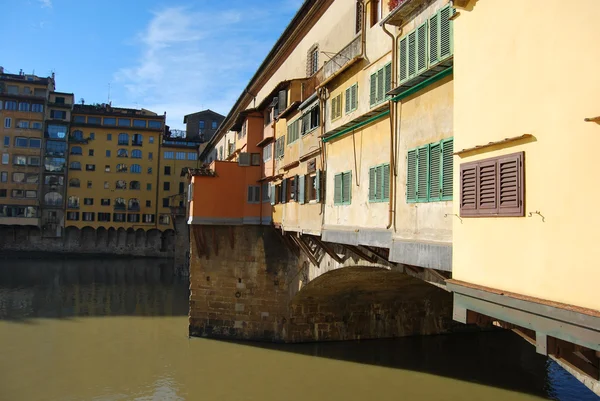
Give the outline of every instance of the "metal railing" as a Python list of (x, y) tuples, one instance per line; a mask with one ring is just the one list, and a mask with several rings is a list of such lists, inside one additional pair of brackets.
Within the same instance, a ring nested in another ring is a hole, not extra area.
[(349, 62), (361, 54), (361, 36), (359, 35), (340, 51), (332, 57), (329, 61), (324, 64), (323, 69), (323, 80), (325, 80), (332, 76), (341, 69)]

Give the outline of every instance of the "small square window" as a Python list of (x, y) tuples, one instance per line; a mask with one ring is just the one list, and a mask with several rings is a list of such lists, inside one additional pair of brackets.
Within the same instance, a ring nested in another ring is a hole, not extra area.
[(107, 141), (112, 141), (112, 134), (108, 133), (107, 136)]
[(152, 190), (152, 185), (151, 183), (147, 183), (147, 190), (150, 191)]
[(165, 191), (169, 191), (170, 189), (170, 183), (168, 182), (164, 182), (163, 185), (163, 190)]
[(146, 207), (151, 207), (151, 202), (152, 201), (148, 200), (146, 202)]
[(89, 181), (88, 179), (87, 184), (87, 188), (92, 188), (92, 181)]
[(104, 189), (109, 189), (110, 187), (109, 183), (110, 182), (106, 181), (104, 183)]
[(154, 153), (150, 152), (148, 154), (148, 159), (151, 160), (153, 159), (153, 154)]
[(93, 149), (89, 149), (88, 154), (90, 156), (94, 156), (94, 151)]
[(149, 138), (149, 143), (152, 144), (154, 143), (154, 138), (155, 137), (151, 136)]
[(164, 169), (164, 175), (170, 175), (171, 173), (171, 167), (169, 166), (165, 166)]
[(110, 150), (106, 150), (106, 157), (111, 157), (111, 151)]
[(95, 139), (95, 134), (96, 133), (92, 132), (90, 134), (90, 139), (93, 140)]
[(111, 168), (110, 169), (110, 165), (105, 165), (105, 172), (110, 172)]
[(168, 198), (163, 198), (163, 202), (162, 203), (163, 207), (168, 208), (170, 203), (170, 199)]

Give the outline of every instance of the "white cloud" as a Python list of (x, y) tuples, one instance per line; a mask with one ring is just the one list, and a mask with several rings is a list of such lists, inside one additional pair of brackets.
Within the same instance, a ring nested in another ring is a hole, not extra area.
[(277, 31), (273, 32), (272, 23), (267, 12), (254, 10), (222, 10), (200, 11), (185, 7), (169, 7), (153, 14), (151, 21), (137, 37), (133, 44), (139, 48), (140, 56), (134, 65), (127, 66), (116, 72), (113, 104), (117, 106), (137, 105), (161, 114), (166, 110), (168, 123), (172, 128), (183, 128), (183, 115), (209, 108), (226, 115), (252, 74), (276, 39)]
[(39, 1), (41, 4), (42, 8), (52, 8), (52, 0), (39, 0)]

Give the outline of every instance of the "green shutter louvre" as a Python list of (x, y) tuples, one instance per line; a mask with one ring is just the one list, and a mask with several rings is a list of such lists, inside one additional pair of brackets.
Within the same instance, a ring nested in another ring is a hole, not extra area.
[(439, 57), (440, 61), (445, 59), (452, 55), (453, 50), (452, 47), (452, 21), (448, 19), (453, 15), (453, 8), (449, 5), (439, 10), (439, 16), (440, 26)]
[(417, 201), (422, 202), (427, 202), (429, 193), (429, 159), (429, 145), (425, 145), (425, 146), (418, 148), (417, 159)]
[(369, 201), (374, 201), (376, 198), (376, 168), (374, 167), (369, 169)]
[(438, 51), (439, 45), (438, 47), (439, 35), (439, 14), (437, 13), (429, 18), (429, 65), (433, 65), (439, 61)]
[(389, 200), (390, 184), (390, 166), (391, 165), (387, 164), (383, 166), (383, 177), (382, 182), (383, 186), (382, 193), (382, 200)]
[(406, 180), (407, 184), (406, 189), (406, 196), (407, 202), (416, 202), (417, 198), (416, 190), (417, 164), (417, 149), (412, 150), (408, 151), (407, 158), (407, 176)]
[(358, 101), (357, 97), (357, 93), (358, 85), (356, 84), (351, 87), (351, 98), (352, 96), (351, 110), (353, 110), (357, 109), (357, 101)]
[(408, 78), (413, 78), (416, 74), (416, 31), (412, 31), (408, 36)]
[(429, 201), (437, 201), (441, 200), (441, 155), (441, 147), (440, 143), (430, 144), (429, 161), (429, 187), (430, 185)]
[(391, 63), (389, 63), (384, 66), (384, 91), (382, 95), (383, 97), (387, 97), (384, 95), (391, 90)]
[(351, 108), (351, 88), (347, 88), (345, 92), (345, 112), (346, 114), (350, 112)]
[(334, 204), (341, 204), (342, 202), (342, 174), (336, 174), (334, 178)]
[(376, 102), (378, 103), (384, 100), (384, 71), (385, 70), (381, 69), (377, 71), (377, 91)]
[(352, 172), (342, 173), (342, 202), (346, 204), (352, 203), (351, 202), (351, 192), (352, 176)]
[(424, 23), (418, 27), (416, 31), (417, 35), (416, 42), (417, 40), (416, 53), (416, 69), (418, 74), (427, 69), (427, 25), (428, 24)]
[(301, 205), (305, 203), (305, 177), (306, 176), (303, 175), (299, 176), (298, 185), (298, 201)]
[(401, 83), (408, 79), (407, 65), (408, 57), (407, 58), (408, 52), (408, 37), (406, 36), (400, 40), (399, 45), (399, 63), (398, 61), (399, 69), (399, 82)]
[(274, 184), (270, 184), (269, 188), (270, 190), (270, 194), (269, 192), (270, 198), (270, 203), (271, 205), (275, 205), (275, 199), (276, 201), (275, 192), (275, 186)]
[(376, 103), (377, 99), (376, 99), (377, 79), (377, 74), (375, 73), (371, 75), (370, 80), (370, 105), (372, 106)]
[(442, 190), (441, 194), (442, 200), (453, 200), (453, 137), (442, 141)]
[(321, 198), (320, 190), (321, 186), (321, 171), (317, 169), (316, 174), (315, 186), (316, 192), (316, 201), (319, 202), (320, 202)]
[(281, 188), (281, 203), (286, 203), (287, 199), (286, 200), (287, 194), (287, 179), (285, 179), (282, 181)]

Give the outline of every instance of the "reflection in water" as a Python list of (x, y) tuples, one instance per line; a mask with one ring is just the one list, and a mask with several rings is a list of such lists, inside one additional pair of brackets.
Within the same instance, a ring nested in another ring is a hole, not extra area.
[(0, 400), (282, 400), (332, 399), (363, 400), (595, 400), (594, 395), (555, 364), (536, 354), (533, 347), (510, 332), (497, 332), (357, 342), (287, 345), (243, 344), (187, 338), (188, 283), (173, 277), (171, 267), (162, 262), (135, 259), (123, 261), (0, 261)]

